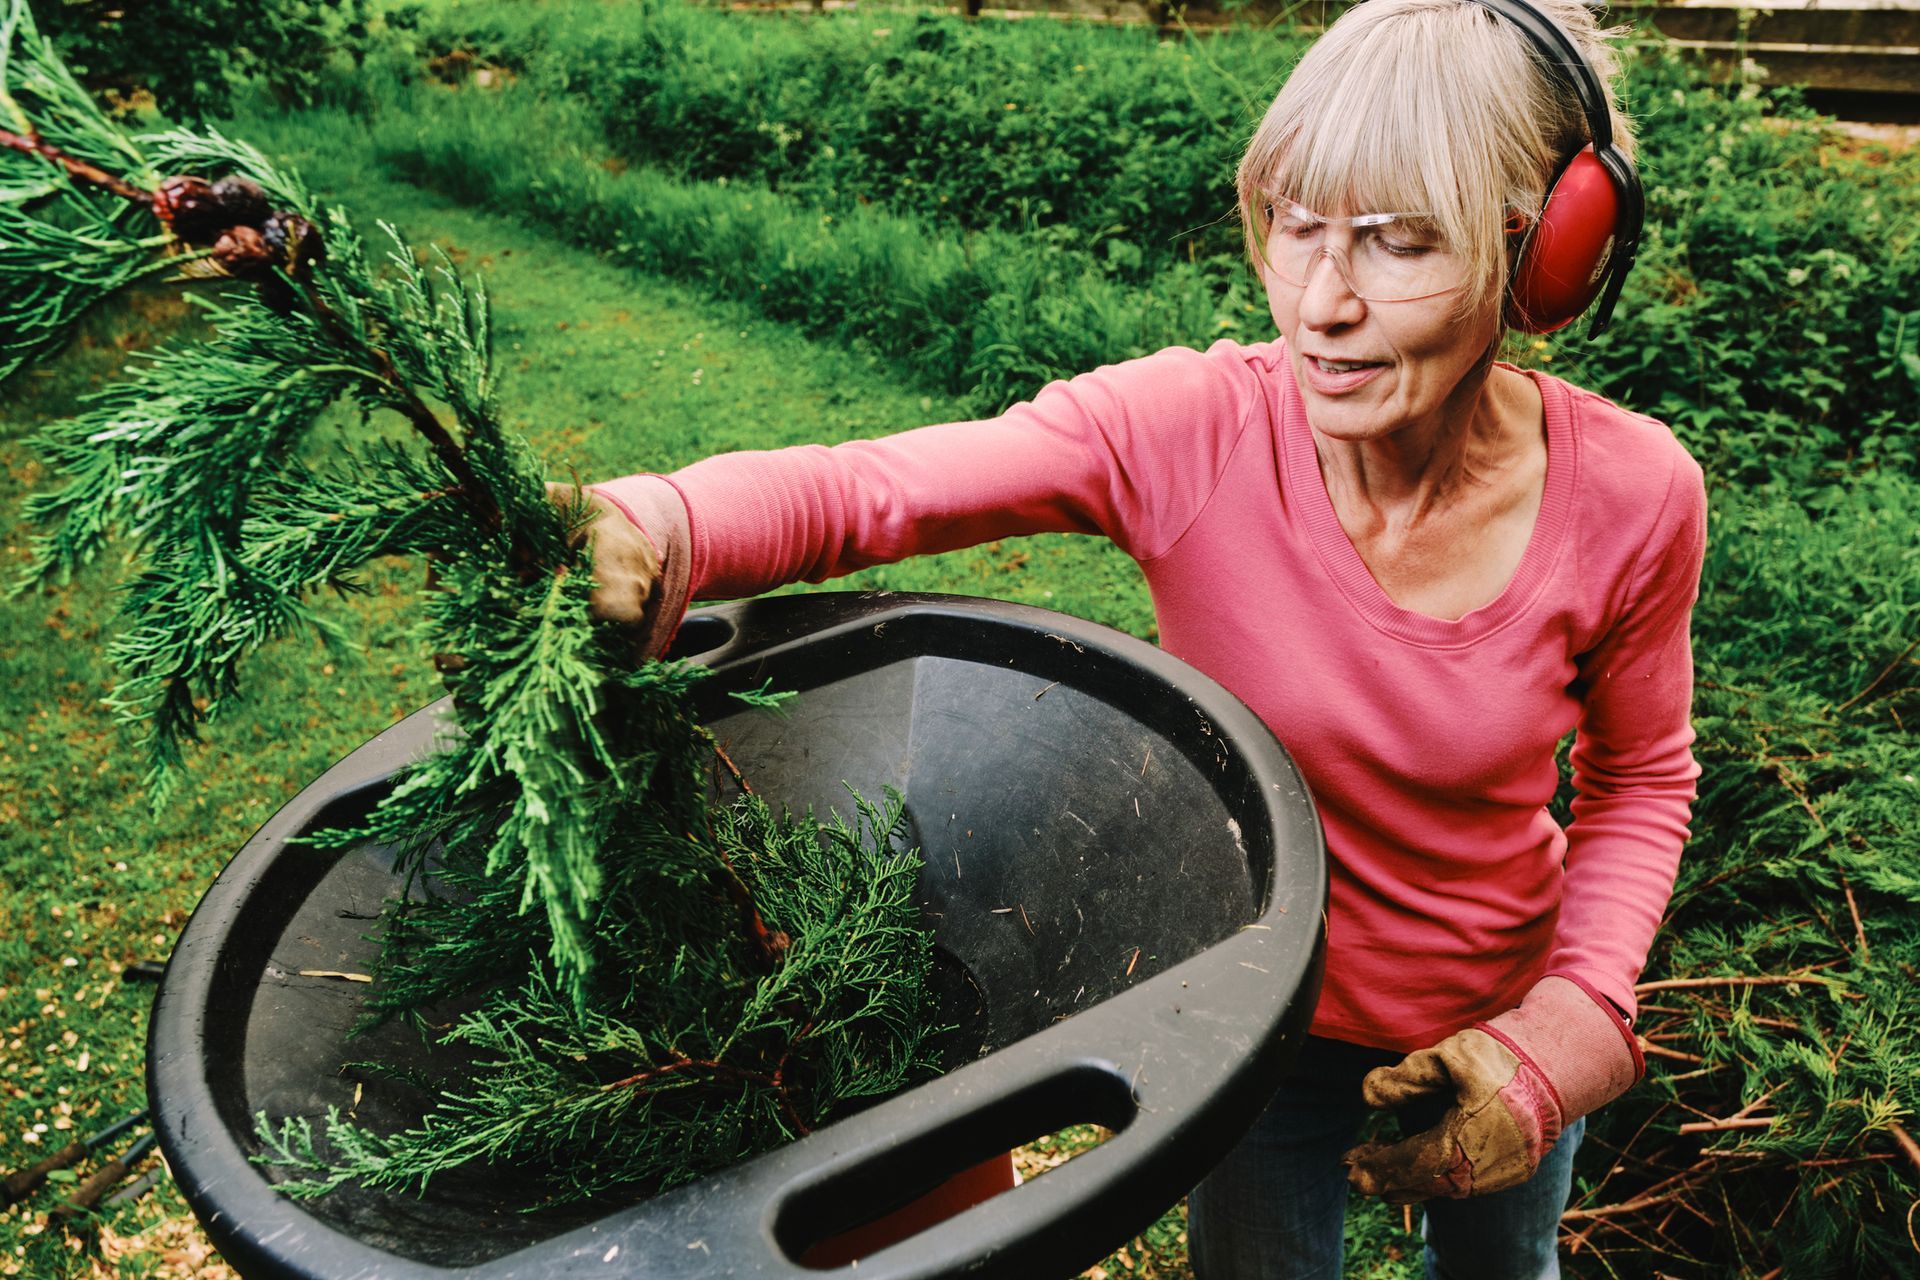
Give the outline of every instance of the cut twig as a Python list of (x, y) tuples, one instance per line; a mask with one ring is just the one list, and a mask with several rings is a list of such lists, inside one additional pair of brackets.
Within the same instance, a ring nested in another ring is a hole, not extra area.
[(1826, 824), (1812, 804), (1803, 784), (1795, 778), (1789, 768), (1789, 758), (1782, 758), (1774, 755), (1765, 737), (1757, 738), (1761, 749), (1759, 760), (1769, 766), (1780, 783), (1796, 800), (1813, 822), (1818, 830), (1824, 834), (1827, 830)]
[[(369, 344), (365, 347), (374, 360), (376, 377), (396, 398), (398, 411), (410, 422), (457, 481), (456, 486), (488, 532), (499, 530), (504, 518), (491, 490), (481, 482), (464, 450), (437, 415), (400, 373), (386, 350)], [(349, 349), (355, 344), (350, 331), (313, 282), (311, 270), (301, 269), (299, 282), (313, 314), (335, 342)], [(523, 548), (515, 548), (516, 558), (524, 558)]]
[(123, 199), (150, 206), (154, 199), (153, 193), (139, 188), (87, 162), (66, 154), (33, 132), (22, 135), (0, 128), (0, 147), (41, 156), (63, 169), (69, 177), (102, 188)]
[(1637, 1212), (1678, 1199), (1699, 1188), (1699, 1178), (1693, 1178), (1672, 1189), (1655, 1194), (1648, 1194), (1611, 1205), (1604, 1205), (1589, 1209), (1568, 1209), (1561, 1214), (1561, 1221), (1589, 1221), (1616, 1217)]
[[(1633, 1148), (1652, 1125), (1672, 1105), (1671, 1101), (1662, 1101), (1641, 1123), (1639, 1127), (1621, 1148), (1613, 1148), (1616, 1158), (1585, 1198), (1596, 1198), (1613, 1176), (1624, 1169), (1629, 1158), (1653, 1168), (1657, 1168), (1653, 1161), (1662, 1153), (1657, 1151), (1652, 1159), (1634, 1153)], [(1605, 1142), (1596, 1136), (1592, 1141), (1601, 1146), (1606, 1146)]]
[(1644, 1037), (1638, 1037), (1639, 1046), (1644, 1054), (1674, 1061), (1682, 1062), (1692, 1065), (1704, 1065), (1707, 1060), (1701, 1056), (1667, 1048), (1649, 1041)]
[(1726, 985), (1751, 987), (1811, 983), (1832, 986), (1844, 985), (1838, 980), (1809, 972), (1791, 975), (1760, 975), (1746, 976), (1736, 975), (1667, 979), (1658, 980), (1637, 984), (1634, 989), (1636, 994), (1660, 990), (1697, 989)]
[(1672, 1084), (1699, 1078), (1725, 1069), (1728, 1064), (1724, 1062), (1714, 1062), (1695, 1070), (1666, 1077), (1667, 1083)]
[(1920, 1171), (1920, 1147), (1899, 1122), (1890, 1122), (1888, 1126), (1889, 1131), (1907, 1158), (1915, 1167), (1916, 1171)]
[(1852, 697), (1835, 707), (1835, 713), (1847, 710), (1867, 697), (1910, 657), (1920, 645), (1920, 637), (1916, 637), (1904, 650), (1865, 686)]
[(1739, 1118), (1748, 1116), (1765, 1105), (1768, 1101), (1782, 1086), (1776, 1085), (1746, 1104), (1730, 1118)]
[(724, 766), (737, 785), (748, 795), (756, 794), (742, 771), (719, 742), (715, 740), (711, 744), (716, 757)]
[(1763, 1129), (1772, 1127), (1778, 1117), (1762, 1117), (1744, 1116), (1683, 1123), (1677, 1127), (1677, 1132), (1684, 1134), (1710, 1133), (1744, 1129)]
[(1853, 923), (1859, 950), (1859, 959), (1862, 964), (1870, 963), (1871, 958), (1862, 920), (1850, 881), (1842, 872), (1840, 877), (1845, 897)]
[(1804, 1160), (1797, 1162), (1803, 1167), (1821, 1167), (1847, 1165), (1875, 1162), (1885, 1162), (1898, 1158), (1892, 1153), (1878, 1152), (1845, 1157), (1834, 1157)]

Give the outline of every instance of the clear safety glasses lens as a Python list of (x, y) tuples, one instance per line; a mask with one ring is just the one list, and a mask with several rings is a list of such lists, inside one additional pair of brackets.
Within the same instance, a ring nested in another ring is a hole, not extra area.
[(1459, 257), (1439, 244), (1429, 215), (1412, 213), (1373, 213), (1342, 217), (1320, 215), (1284, 197), (1272, 197), (1267, 204), (1263, 250), (1269, 266), (1284, 282), (1304, 288), (1322, 257), (1329, 259), (1356, 297), (1375, 302), (1409, 301), (1455, 291), (1465, 283), (1465, 268)]

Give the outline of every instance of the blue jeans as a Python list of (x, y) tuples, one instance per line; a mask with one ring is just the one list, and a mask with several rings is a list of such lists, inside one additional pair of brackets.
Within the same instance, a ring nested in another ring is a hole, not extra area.
[[(1369, 1069), (1398, 1061), (1400, 1054), (1311, 1036), (1279, 1093), (1243, 1140), (1189, 1197), (1189, 1248), (1196, 1280), (1339, 1280), (1343, 1259), (1343, 1234), (1348, 1188), (1339, 1157), (1356, 1142), (1370, 1110), (1360, 1098), (1360, 1081)], [(1529, 1182), (1497, 1193), (1460, 1200), (1435, 1199), (1424, 1203), (1425, 1270), (1428, 1280), (1557, 1280), (1557, 1224), (1570, 1192), (1573, 1158), (1585, 1128), (1583, 1119), (1568, 1127)], [(1438, 1120), (1445, 1103), (1408, 1107), (1399, 1117), (1405, 1132), (1417, 1132)]]

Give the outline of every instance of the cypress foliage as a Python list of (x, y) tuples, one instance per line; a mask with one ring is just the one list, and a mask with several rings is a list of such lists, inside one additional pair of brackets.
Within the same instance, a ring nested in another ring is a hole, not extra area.
[[(503, 427), (495, 396), (486, 294), (441, 259), (424, 263), (391, 226), (369, 248), (346, 217), (246, 144), (200, 129), (127, 137), (91, 104), (38, 33), (23, 0), (5, 0), (0, 18), (0, 377), (56, 346), (82, 312), (133, 278), (165, 270), (247, 283), (207, 300), (214, 338), (167, 350), (42, 434), (41, 448), (66, 485), (34, 499), (35, 557), (21, 588), (59, 579), (119, 535), (138, 551), (114, 653), (124, 673), (112, 704), (144, 733), (156, 805), (179, 785), (186, 745), (239, 694), (245, 661), (264, 644), (307, 626), (327, 633), (321, 590), (355, 591), (361, 568), (384, 555), (431, 556), (437, 579), (420, 623), (453, 691), (453, 727), (441, 751), (408, 769), (360, 827), (315, 836), (320, 845), (387, 844), (416, 891), (388, 909), (368, 1018), (383, 1020), (457, 998), (470, 1010), (437, 1033), (465, 1062), (415, 1130), (379, 1135), (332, 1115), (319, 1136), (308, 1118), (258, 1118), (263, 1161), (306, 1172), (288, 1190), (313, 1195), (349, 1181), (422, 1190), (437, 1173), (475, 1160), (546, 1169), (550, 1199), (667, 1187), (811, 1130), (844, 1102), (894, 1090), (928, 1069), (930, 941), (916, 917), (917, 854), (899, 851), (900, 801), (858, 802), (852, 825), (778, 815), (750, 793), (716, 800), (716, 745), (690, 711), (701, 668), (634, 659), (626, 636), (591, 617), (592, 564), (580, 532), (587, 510), (549, 501), (538, 458)], [(412, 429), (357, 458), (303, 448), (321, 412), (343, 400)], [(781, 697), (762, 690), (734, 696), (774, 709)]]

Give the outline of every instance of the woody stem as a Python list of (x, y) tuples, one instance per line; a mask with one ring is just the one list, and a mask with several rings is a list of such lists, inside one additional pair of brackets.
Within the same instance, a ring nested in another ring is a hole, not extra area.
[(22, 134), (0, 128), (0, 145), (23, 153), (38, 155), (58, 165), (72, 178), (104, 189), (127, 200), (149, 206), (153, 204), (153, 194), (136, 187), (98, 167), (63, 152), (32, 131)]

